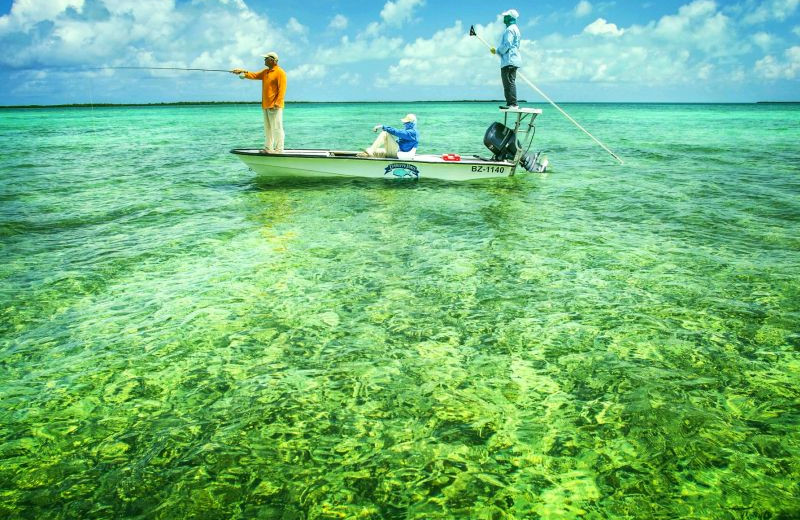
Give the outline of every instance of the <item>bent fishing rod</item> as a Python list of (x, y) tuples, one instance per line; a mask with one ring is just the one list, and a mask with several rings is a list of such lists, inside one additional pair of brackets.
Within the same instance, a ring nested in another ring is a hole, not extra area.
[[(576, 121), (551, 99), (545, 93), (529, 80), (520, 72), (518, 72), (518, 76), (522, 79), (570, 121), (591, 138), (615, 159), (621, 164), (624, 164), (622, 160), (604, 144), (590, 133), (581, 125)], [(491, 50), (494, 49), (474, 30), (474, 26), (470, 26), (470, 36), (475, 36)]]

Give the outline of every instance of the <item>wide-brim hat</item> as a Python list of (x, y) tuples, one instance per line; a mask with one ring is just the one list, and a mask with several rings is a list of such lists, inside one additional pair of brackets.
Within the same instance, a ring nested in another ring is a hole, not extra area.
[(405, 123), (412, 122), (416, 123), (417, 119), (416, 115), (411, 113), (409, 113), (404, 117), (400, 120)]
[(276, 61), (278, 61), (278, 55), (276, 52), (272, 51), (269, 52), (263, 55), (264, 58), (272, 58)]
[(502, 13), (502, 16), (509, 16), (513, 18), (519, 18), (519, 14), (517, 10), (513, 9), (510, 9)]

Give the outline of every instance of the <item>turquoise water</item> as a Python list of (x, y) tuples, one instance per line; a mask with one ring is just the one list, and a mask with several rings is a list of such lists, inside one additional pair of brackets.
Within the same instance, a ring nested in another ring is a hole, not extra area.
[[(552, 172), (473, 184), (399, 180), (272, 181), (250, 173), (228, 149), (263, 143), (258, 105), (182, 107), (11, 110), (0, 111), (0, 317), (0, 515), (4, 518), (256, 518), (313, 519), (795, 518), (800, 515), (800, 140), (800, 105), (580, 105), (564, 107), (626, 161), (622, 167), (545, 104), (535, 143), (551, 158)], [(287, 147), (360, 148), (370, 143), (374, 123), (395, 123), (409, 110), (419, 115), (423, 153), (482, 153), (482, 135), (497, 113), (493, 104), (287, 105)]]

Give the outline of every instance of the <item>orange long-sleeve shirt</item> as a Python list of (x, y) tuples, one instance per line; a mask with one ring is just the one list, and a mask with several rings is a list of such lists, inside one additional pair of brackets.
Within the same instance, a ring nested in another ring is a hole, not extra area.
[(276, 64), (272, 69), (266, 68), (259, 72), (246, 72), (243, 76), (247, 79), (257, 80), (258, 79), (262, 80), (262, 109), (279, 108), (284, 108), (284, 100), (286, 91), (287, 81), (285, 71)]

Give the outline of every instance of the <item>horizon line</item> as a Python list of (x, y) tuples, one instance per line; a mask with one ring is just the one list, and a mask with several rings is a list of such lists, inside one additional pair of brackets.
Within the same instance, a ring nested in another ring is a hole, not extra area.
[[(70, 108), (115, 107), (179, 106), (186, 105), (220, 105), (261, 104), (261, 101), (176, 101), (172, 102), (123, 103), (85, 103), (51, 104), (5, 105), (0, 105), (0, 109)], [(800, 104), (800, 100), (796, 101), (560, 101), (560, 103), (571, 104), (644, 104), (699, 105), (740, 105), (763, 104)], [(504, 103), (504, 100), (494, 99), (483, 100), (477, 99), (463, 99), (461, 100), (425, 100), (401, 101), (286, 101), (286, 105), (295, 104), (401, 104), (426, 103)], [(532, 102), (521, 100), (521, 103), (535, 104), (538, 102)]]

